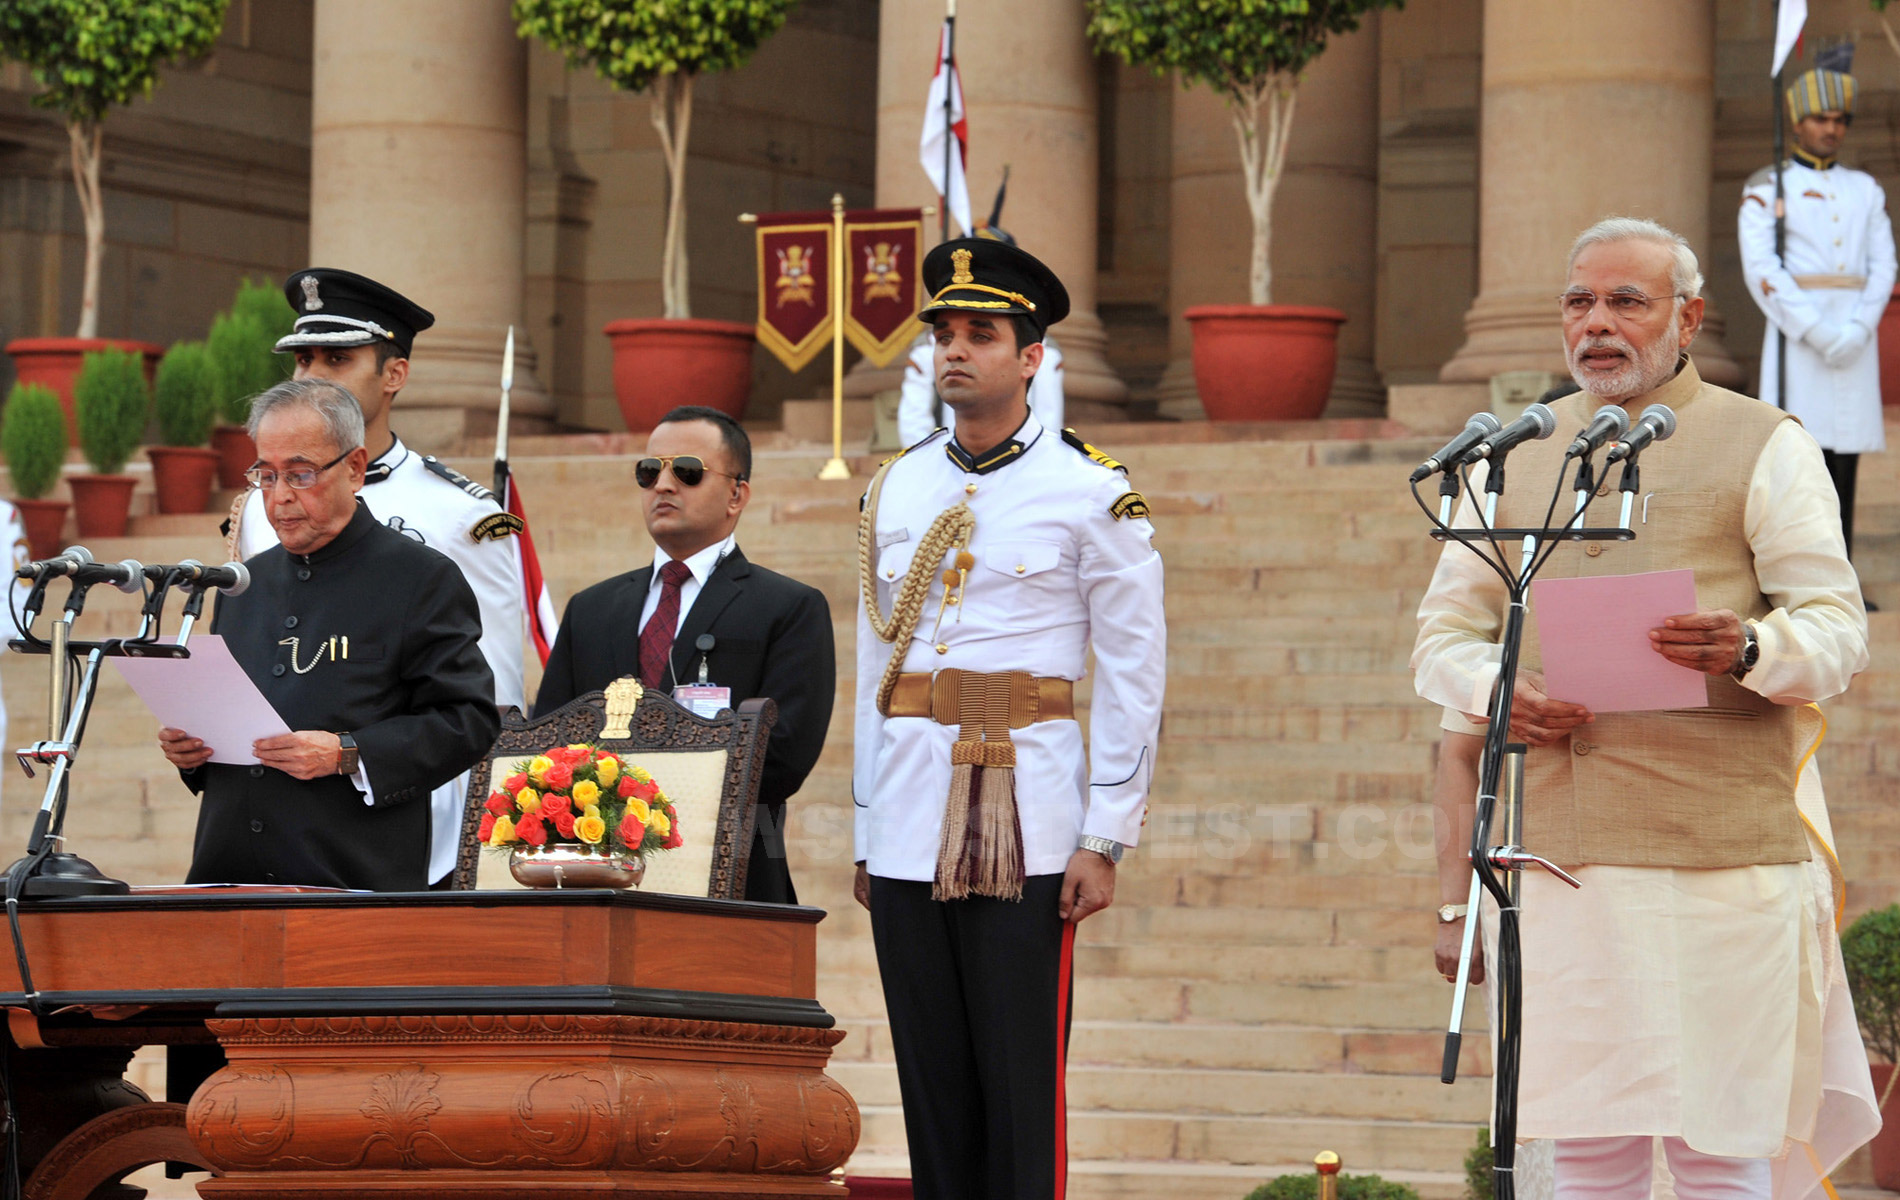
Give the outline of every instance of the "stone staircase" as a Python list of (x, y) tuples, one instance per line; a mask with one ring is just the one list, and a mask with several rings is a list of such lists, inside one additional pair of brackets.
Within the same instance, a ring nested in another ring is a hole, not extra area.
[[(1449, 1088), (1436, 1079), (1449, 994), (1428, 957), (1436, 896), (1429, 790), (1438, 714), (1414, 697), (1406, 667), (1416, 606), (1438, 551), (1403, 484), (1404, 472), (1437, 444), (1381, 422), (1334, 422), (1292, 427), (1129, 426), (1089, 431), (1091, 439), (1125, 462), (1152, 505), (1168, 570), (1169, 692), (1156, 793), (1143, 843), (1123, 864), (1115, 906), (1081, 926), (1069, 1082), (1072, 1195), (1235, 1200), (1274, 1174), (1307, 1170), (1315, 1151), (1337, 1150), (1348, 1169), (1413, 1183), (1431, 1200), (1462, 1194), (1462, 1159), (1489, 1110), (1482, 1013), (1469, 1013), (1463, 1078)], [(794, 805), (787, 837), (801, 899), (831, 912), (820, 931), (820, 998), (848, 1032), (831, 1070), (859, 1101), (865, 1122), (853, 1174), (906, 1174), (901, 1112), (866, 915), (852, 901), (849, 779), (856, 509), (870, 459), (851, 483), (818, 483), (824, 450), (763, 437), (742, 543), (751, 559), (822, 587), (832, 603), (840, 656), (839, 701), (824, 758)], [(1900, 763), (1900, 467), (1887, 455), (1863, 464), (1860, 550), (1869, 593), (1888, 608), (1874, 617), (1875, 664), (1829, 712), (1832, 727), (1822, 758), (1853, 913), (1900, 899), (1900, 820), (1889, 803)], [(121, 683), (102, 688), (68, 823), (73, 846), (119, 876), (143, 882), (182, 877), (197, 807), (155, 751), (151, 720)], [(518, 440), (515, 465), (558, 607), (579, 587), (649, 560), (624, 437)], [(139, 519), (131, 539), (91, 544), (100, 559), (218, 557), (213, 516)], [(39, 735), (45, 663), (8, 654), (0, 663), (16, 743)], [(17, 775), (6, 777), (0, 834), (18, 844), (39, 794)], [(130, 631), (132, 605), (102, 589), (87, 612), (87, 630)], [(1868, 1178), (1859, 1161), (1840, 1174), (1844, 1184)], [(486, 463), (457, 464), (480, 478)]]

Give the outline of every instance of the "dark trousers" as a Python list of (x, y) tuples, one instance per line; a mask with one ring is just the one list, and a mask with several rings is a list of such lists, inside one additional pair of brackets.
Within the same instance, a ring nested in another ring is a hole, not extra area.
[(1839, 453), (1824, 449), (1823, 454), (1827, 470), (1834, 483), (1840, 502), (1840, 513), (1847, 554), (1851, 558), (1853, 546), (1854, 515), (1858, 454)]
[(1067, 1155), (1064, 1087), (1072, 981), (1073, 926), (1057, 916), (1062, 875), (1029, 877), (1020, 903), (978, 897), (949, 903), (931, 900), (931, 884), (871, 877), (870, 910), (900, 1083), (916, 1200), (1060, 1200), (1066, 1193)]

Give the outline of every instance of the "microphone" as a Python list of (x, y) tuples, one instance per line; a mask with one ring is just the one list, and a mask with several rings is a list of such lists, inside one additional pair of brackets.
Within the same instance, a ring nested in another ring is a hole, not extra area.
[(1410, 482), (1415, 484), (1435, 473), (1453, 468), (1464, 453), (1479, 441), (1502, 430), (1502, 422), (1491, 412), (1477, 412), (1470, 417), (1463, 431), (1453, 438), (1411, 473)]
[(1669, 407), (1659, 402), (1645, 408), (1632, 431), (1611, 449), (1605, 464), (1633, 459), (1652, 442), (1668, 439), (1676, 429), (1676, 416)]
[(181, 585), (200, 591), (214, 588), (232, 596), (240, 595), (248, 588), (251, 578), (247, 568), (239, 562), (229, 562), (221, 567), (210, 567), (194, 559), (181, 560), (176, 569)]
[(81, 587), (101, 583), (110, 584), (123, 592), (132, 593), (142, 592), (145, 566), (135, 560), (127, 559), (115, 564), (87, 563), (71, 572), (74, 586)]
[(16, 569), (15, 578), (22, 580), (32, 580), (49, 579), (72, 574), (81, 567), (95, 561), (89, 551), (83, 546), (71, 546), (54, 558), (29, 562)]
[(1485, 441), (1479, 443), (1465, 454), (1461, 462), (1468, 465), (1487, 458), (1496, 460), (1523, 441), (1547, 439), (1554, 431), (1556, 426), (1555, 415), (1549, 407), (1541, 403), (1534, 403), (1525, 410), (1524, 414)]
[(1594, 415), (1586, 428), (1575, 438), (1566, 451), (1566, 459), (1591, 454), (1607, 441), (1619, 439), (1630, 429), (1630, 421), (1626, 412), (1620, 405), (1601, 406)]

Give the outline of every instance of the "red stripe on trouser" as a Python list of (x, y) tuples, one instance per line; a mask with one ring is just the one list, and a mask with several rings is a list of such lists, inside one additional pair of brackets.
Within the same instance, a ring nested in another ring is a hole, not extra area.
[(1056, 1013), (1058, 1054), (1056, 1067), (1055, 1110), (1055, 1200), (1063, 1200), (1066, 1196), (1067, 1166), (1066, 1119), (1066, 1063), (1067, 1059), (1074, 941), (1076, 926), (1073, 922), (1064, 922), (1060, 955)]

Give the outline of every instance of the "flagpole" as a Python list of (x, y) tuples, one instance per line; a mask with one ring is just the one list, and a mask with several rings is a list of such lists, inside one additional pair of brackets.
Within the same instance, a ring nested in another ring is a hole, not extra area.
[(508, 439), (510, 416), (512, 380), (514, 365), (514, 337), (512, 324), (507, 331), (503, 362), (494, 459), (494, 491), (505, 509), (507, 505), (508, 459)]
[(846, 256), (844, 251), (845, 229), (844, 200), (841, 193), (834, 193), (832, 200), (833, 225), (830, 269), (831, 281), (828, 298), (834, 323), (833, 354), (832, 438), (833, 455), (817, 475), (820, 480), (846, 480), (851, 478), (851, 470), (842, 455), (843, 373), (846, 310), (845, 273)]
[(945, 78), (944, 105), (944, 123), (943, 210), (940, 215), (940, 242), (950, 239), (949, 227), (952, 189), (951, 176), (951, 158), (955, 141), (953, 100), (958, 83), (954, 75), (954, 56), (956, 9), (956, 0), (947, 0), (947, 10), (944, 61), (941, 65)]

